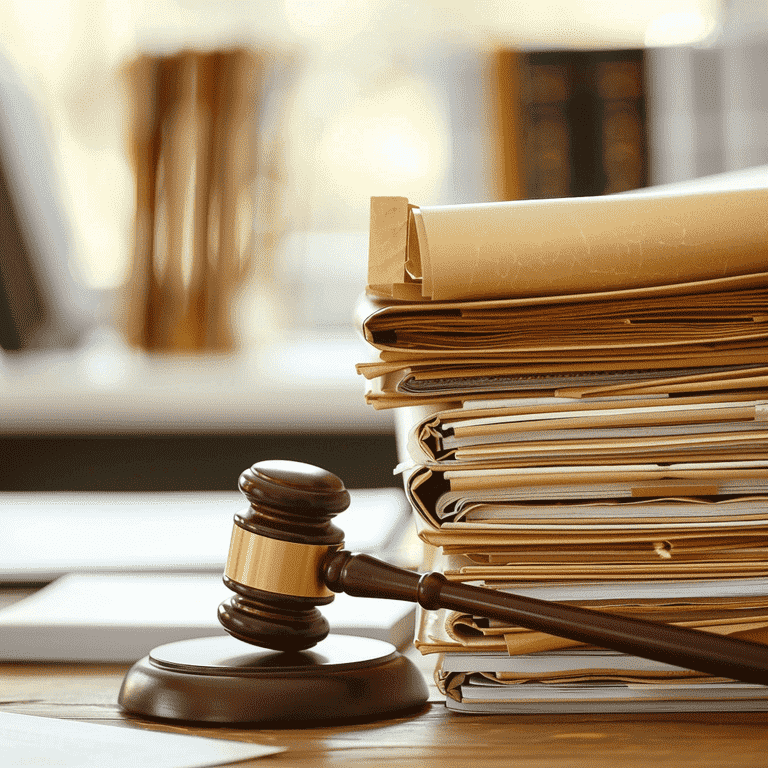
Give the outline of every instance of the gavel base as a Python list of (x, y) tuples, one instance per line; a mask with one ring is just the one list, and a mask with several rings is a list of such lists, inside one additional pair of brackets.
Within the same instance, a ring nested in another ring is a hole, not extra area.
[(429, 694), (420, 670), (389, 643), (373, 639), (331, 634), (311, 650), (289, 653), (258, 648), (228, 636), (201, 638), (162, 645), (132, 666), (125, 678), (118, 699), (124, 710), (140, 716), (178, 721), (220, 723), (289, 723), (296, 727), (336, 720), (385, 718), (423, 707)]

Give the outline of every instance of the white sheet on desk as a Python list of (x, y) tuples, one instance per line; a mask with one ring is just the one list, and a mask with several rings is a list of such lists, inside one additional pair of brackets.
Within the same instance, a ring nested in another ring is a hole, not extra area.
[[(216, 617), (217, 605), (232, 594), (223, 584), (220, 575), (200, 574), (103, 573), (99, 574), (69, 574), (27, 598), (0, 610), (0, 660), (98, 661), (117, 662), (137, 660), (159, 644), (225, 633)], [(415, 606), (409, 603), (371, 598), (355, 598), (342, 594), (322, 610), (334, 632), (375, 638), (403, 647), (413, 639)]]
[[(152, 570), (201, 571), (222, 572), (228, 551), (234, 514), (248, 506), (244, 496), (237, 491), (227, 492), (170, 492), (150, 493), (44, 492), (38, 493), (0, 492), (0, 523), (3, 533), (0, 539), (0, 582), (50, 581), (63, 574), (77, 571)], [(351, 490), (351, 507), (335, 519), (345, 533), (347, 548), (359, 552), (381, 552), (389, 546), (408, 520), (409, 510), (401, 489)]]
[(145, 730), (134, 727), (121, 727), (0, 712), (0, 757), (4, 766), (46, 768), (133, 768), (144, 765), (160, 768), (200, 768), (248, 760), (284, 751), (282, 747)]

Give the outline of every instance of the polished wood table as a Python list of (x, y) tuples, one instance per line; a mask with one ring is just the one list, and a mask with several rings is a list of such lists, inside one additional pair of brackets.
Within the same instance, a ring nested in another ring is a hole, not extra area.
[(126, 667), (109, 665), (0, 663), (0, 711), (69, 719), (286, 746), (288, 751), (262, 759), (265, 765), (302, 767), (331, 766), (380, 766), (387, 764), (425, 768), (483, 768), (487, 766), (531, 766), (547, 768), (586, 766), (601, 768), (652, 766), (656, 768), (695, 766), (753, 766), (763, 768), (768, 762), (768, 714), (608, 716), (604, 715), (542, 716), (484, 716), (455, 714), (447, 711), (436, 691), (425, 709), (408, 716), (380, 722), (342, 724), (304, 729), (193, 727), (145, 721), (123, 714), (115, 702)]
[[(149, 722), (123, 713), (117, 705), (117, 697), (127, 666), (92, 664), (34, 664), (0, 663), (0, 711), (254, 742), (286, 747), (288, 751), (247, 763), (304, 768), (323, 766), (380, 766), (387, 763), (422, 768), (478, 768), (528, 766), (532, 768), (625, 768), (747, 767), (764, 768), (768, 763), (768, 713), (645, 715), (466, 715), (449, 712), (430, 678), (435, 657), (422, 657), (412, 650), (407, 653), (416, 662), (430, 684), (430, 701), (423, 709), (408, 716), (378, 722), (349, 723), (303, 729), (204, 727)], [(0, 609), (34, 592), (35, 588), (0, 588)]]

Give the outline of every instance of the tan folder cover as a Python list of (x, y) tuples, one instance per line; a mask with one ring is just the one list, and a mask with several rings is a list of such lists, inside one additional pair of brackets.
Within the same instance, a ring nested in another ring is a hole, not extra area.
[[(728, 441), (718, 442), (732, 429), (749, 435), (749, 443), (768, 427), (768, 401), (750, 399), (750, 395), (739, 393), (731, 400), (727, 394), (671, 399), (647, 399), (634, 401), (621, 398), (607, 401), (578, 403), (560, 402), (554, 397), (549, 405), (533, 401), (531, 405), (481, 409), (463, 408), (432, 412), (425, 408), (409, 432), (406, 449), (414, 462), (425, 465), (499, 459), (513, 459), (516, 455), (510, 448), (531, 451), (533, 445), (552, 445), (555, 456), (561, 458), (575, 451), (582, 460), (599, 442), (598, 437), (622, 437), (639, 450), (661, 441), (660, 449), (684, 448), (681, 438), (700, 439), (703, 432), (719, 430), (719, 434), (711, 435), (712, 448), (724, 453), (728, 451)], [(611, 455), (620, 455), (619, 447), (614, 445)], [(579, 443), (576, 449), (569, 448), (571, 442)], [(466, 454), (474, 446), (476, 453)], [(562, 434), (571, 440), (557, 438)]]
[[(702, 508), (701, 517), (679, 518), (673, 512), (654, 521), (632, 521), (632, 511), (628, 506), (616, 512), (616, 520), (583, 524), (591, 517), (587, 508), (581, 508), (569, 527), (559, 520), (550, 525), (537, 525), (549, 516), (547, 506), (570, 503), (576, 515), (580, 503), (602, 499), (666, 499), (684, 505), (695, 502), (695, 497), (741, 496), (746, 500), (764, 496), (768, 485), (768, 462), (661, 465), (580, 466), (513, 469), (470, 466), (464, 471), (418, 466), (404, 473), (405, 489), (414, 509), (418, 535), (427, 543), (451, 551), (477, 552), (488, 551), (509, 551), (510, 547), (539, 550), (556, 545), (581, 545), (589, 558), (591, 547), (599, 548), (622, 542), (637, 542), (652, 548), (660, 541), (679, 548), (686, 539), (707, 539), (725, 535), (734, 537), (734, 543), (744, 542), (753, 537), (763, 540), (768, 532), (768, 518), (749, 523), (724, 507), (708, 510), (710, 519)], [(450, 509), (448, 502), (479, 505), (534, 503), (541, 505), (541, 514), (525, 520), (493, 519), (469, 522), (441, 510)], [(725, 518), (717, 523), (712, 518), (713, 512)], [(754, 545), (764, 547), (764, 540)]]
[[(583, 645), (575, 641), (513, 626), (499, 626), (479, 632), (474, 617), (442, 610), (435, 612), (420, 611), (416, 632), (415, 645), (422, 654), (461, 652), (505, 652), (511, 655), (546, 652)], [(743, 609), (737, 604), (733, 604), (730, 610), (719, 611), (715, 609), (709, 612), (704, 605), (699, 610), (681, 611), (681, 618), (676, 621), (670, 611), (663, 613), (663, 605), (656, 611), (648, 607), (628, 605), (620, 608), (615, 606), (611, 609), (614, 613), (650, 618), (649, 613), (657, 612), (657, 616), (665, 615), (667, 622), (718, 634), (729, 635), (768, 644), (768, 608), (755, 602), (752, 609), (746, 601)], [(604, 605), (586, 606), (609, 610)]]
[(411, 206), (405, 198), (373, 198), (371, 204), (371, 230), (369, 260), (369, 290), (376, 295), (397, 299), (447, 301), (571, 294), (677, 284), (767, 271), (768, 249), (765, 212), (768, 207), (768, 174), (755, 176), (753, 189), (730, 189), (727, 178), (720, 181), (719, 191), (682, 192), (664, 189), (609, 196), (426, 207)]
[(727, 344), (735, 350), (765, 336), (768, 322), (768, 263), (763, 271), (696, 282), (682, 282), (667, 286), (564, 295), (550, 293), (537, 298), (508, 298), (477, 301), (405, 303), (362, 297), (355, 309), (355, 321), (367, 342), (383, 352), (382, 360), (435, 358), (442, 359), (469, 357), (490, 360), (507, 356), (510, 351), (528, 355), (528, 362), (552, 361), (552, 352), (570, 351), (582, 355), (607, 350), (643, 351), (665, 354), (707, 344)]

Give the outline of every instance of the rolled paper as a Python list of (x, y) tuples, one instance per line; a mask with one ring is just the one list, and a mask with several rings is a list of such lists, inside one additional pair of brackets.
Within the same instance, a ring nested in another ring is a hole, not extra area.
[(660, 189), (608, 196), (425, 207), (409, 206), (404, 198), (372, 198), (369, 291), (377, 296), (420, 301), (475, 300), (577, 294), (674, 285), (768, 272), (768, 189), (756, 184), (753, 188), (718, 191), (679, 192)]

